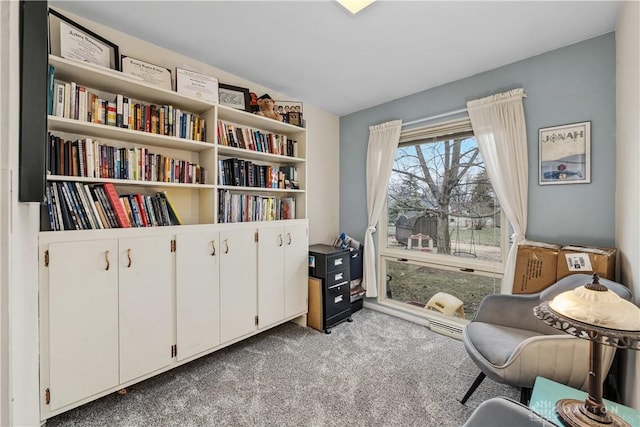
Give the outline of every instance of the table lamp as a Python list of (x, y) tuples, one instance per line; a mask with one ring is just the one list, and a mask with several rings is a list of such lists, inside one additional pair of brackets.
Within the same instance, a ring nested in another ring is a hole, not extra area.
[(558, 295), (551, 301), (544, 302), (534, 308), (534, 315), (549, 325), (567, 333), (590, 341), (590, 354), (588, 388), (588, 398), (584, 401), (573, 399), (561, 399), (556, 404), (556, 412), (565, 424), (572, 427), (593, 426), (631, 426), (616, 414), (607, 413), (602, 397), (603, 392), (602, 363), (602, 345), (609, 345), (617, 348), (640, 350), (640, 309), (633, 304), (623, 299), (599, 282), (598, 276), (594, 273), (592, 282)]

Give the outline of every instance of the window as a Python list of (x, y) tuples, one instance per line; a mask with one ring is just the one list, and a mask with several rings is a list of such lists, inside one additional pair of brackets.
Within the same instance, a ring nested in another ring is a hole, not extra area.
[(446, 307), (431, 304), (433, 310), (459, 319), (472, 317), (481, 299), (488, 294), (499, 292), (504, 260), (508, 249), (508, 227), (488, 176), (468, 118), (402, 132), (389, 183), (385, 224), (387, 230), (381, 230), (380, 252), (381, 280), (380, 300), (414, 310), (422, 310), (437, 292), (447, 293)]

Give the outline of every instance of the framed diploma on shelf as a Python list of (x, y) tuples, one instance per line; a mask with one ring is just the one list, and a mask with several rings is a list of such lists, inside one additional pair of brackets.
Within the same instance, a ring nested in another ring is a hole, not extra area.
[(118, 46), (58, 12), (49, 8), (49, 52), (60, 57), (88, 63), (115, 70), (120, 70)]
[(215, 77), (188, 70), (179, 68), (176, 68), (176, 92), (212, 103), (218, 103), (218, 79)]
[(172, 90), (172, 84), (171, 71), (163, 67), (142, 61), (128, 56), (122, 55), (121, 64), (122, 72), (133, 76), (152, 85), (168, 90)]

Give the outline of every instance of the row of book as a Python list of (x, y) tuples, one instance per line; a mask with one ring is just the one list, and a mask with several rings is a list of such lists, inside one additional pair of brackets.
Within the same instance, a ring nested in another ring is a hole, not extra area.
[(48, 111), (49, 115), (106, 125), (199, 141), (206, 141), (206, 124), (204, 119), (195, 114), (177, 108), (171, 105), (159, 105), (133, 99), (121, 94), (113, 94), (89, 88), (74, 82), (66, 82), (55, 78), (55, 67), (51, 64), (49, 79), (49, 96)]
[(221, 145), (261, 152), (282, 155), (292, 157), (297, 157), (298, 153), (297, 141), (287, 138), (286, 135), (272, 133), (254, 129), (239, 126), (219, 120), (217, 124), (217, 131), (218, 143)]
[(180, 219), (166, 192), (159, 192), (153, 195), (131, 194), (120, 196), (112, 183), (96, 184), (90, 185), (77, 182), (62, 181), (50, 182), (46, 187), (46, 195), (50, 229), (53, 231), (140, 227), (181, 225)]
[(198, 164), (153, 153), (146, 147), (119, 148), (101, 143), (90, 138), (86, 138), (75, 140), (66, 140), (49, 132), (49, 150), (47, 170), (53, 175), (76, 176), (80, 177), (120, 179), (182, 183), (205, 183), (205, 169)]
[(219, 190), (219, 206), (218, 217), (219, 223), (230, 223), (260, 221), (268, 221), (294, 219), (296, 218), (296, 200), (292, 197), (279, 198), (271, 196), (260, 196), (256, 195), (232, 193), (227, 190)]
[(267, 165), (262, 165), (256, 164), (249, 160), (233, 158), (219, 160), (219, 172), (218, 183), (222, 185), (252, 187), (286, 189), (298, 188), (298, 183), (296, 178), (297, 172), (296, 167), (287, 165), (278, 167)]

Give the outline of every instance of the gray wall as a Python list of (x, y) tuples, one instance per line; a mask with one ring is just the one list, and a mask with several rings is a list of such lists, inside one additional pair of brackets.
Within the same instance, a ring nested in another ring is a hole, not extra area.
[[(529, 175), (528, 218), (527, 239), (561, 244), (614, 245), (615, 147), (615, 33), (610, 33), (412, 95), (342, 117), (340, 121), (340, 167), (341, 181), (340, 204), (340, 230), (361, 241), (367, 222), (366, 205), (366, 157), (369, 126), (400, 118), (405, 122), (465, 108), (467, 101), (521, 86), (527, 95), (524, 104), (528, 143)], [(546, 127), (591, 120), (591, 184), (538, 186), (538, 128)]]

